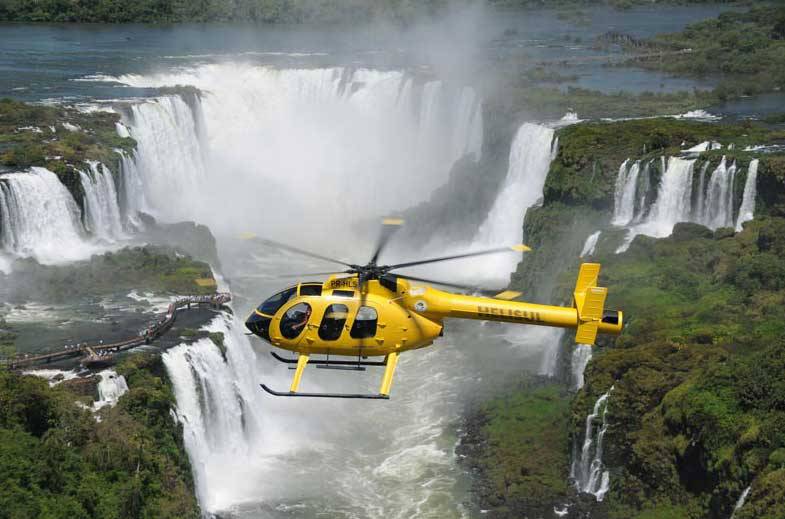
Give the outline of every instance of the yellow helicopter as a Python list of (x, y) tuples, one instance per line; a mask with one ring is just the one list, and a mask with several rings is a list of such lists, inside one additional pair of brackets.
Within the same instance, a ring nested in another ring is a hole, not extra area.
[[(443, 332), (445, 318), (487, 320), (576, 329), (576, 342), (593, 345), (598, 333), (618, 335), (623, 327), (623, 312), (603, 310), (608, 288), (597, 286), (600, 264), (588, 263), (581, 264), (571, 307), (554, 306), (511, 301), (522, 294), (508, 291), (488, 297), (452, 293), (432, 288), (431, 284), (476, 292), (476, 288), (390, 272), (396, 269), (497, 253), (530, 251), (524, 244), (390, 265), (376, 264), (381, 252), (403, 220), (385, 219), (383, 224), (381, 237), (369, 262), (365, 265), (351, 264), (249, 234), (243, 236), (283, 250), (346, 266), (345, 271), (308, 274), (331, 276), (324, 282), (301, 282), (268, 298), (250, 315), (245, 324), (252, 333), (276, 347), (297, 353), (297, 359), (288, 359), (271, 351), (275, 359), (288, 364), (296, 364), (295, 373), (288, 392), (274, 390), (261, 383), (265, 391), (276, 396), (379, 399), (388, 399), (396, 366), (401, 353), (431, 345)], [(307, 364), (320, 368), (362, 371), (368, 366), (385, 367), (378, 394), (317, 393), (297, 392)], [(370, 357), (383, 357), (382, 361), (366, 360)], [(325, 355), (313, 360), (312, 355)]]

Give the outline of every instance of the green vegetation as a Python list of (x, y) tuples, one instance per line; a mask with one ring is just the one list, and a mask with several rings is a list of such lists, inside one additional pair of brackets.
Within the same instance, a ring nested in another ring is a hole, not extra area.
[[(780, 258), (785, 249), (785, 218), (769, 216), (747, 224), (744, 231), (735, 235), (711, 231), (694, 224), (678, 224), (670, 238), (659, 240), (639, 236), (624, 255), (602, 250), (595, 258), (603, 264), (603, 284), (609, 286), (609, 306), (623, 308), (629, 320), (625, 331), (612, 348), (595, 357), (586, 371), (587, 386), (574, 403), (574, 431), (580, 430), (590, 405), (613, 383), (615, 387), (611, 401), (606, 460), (614, 475), (610, 493), (605, 503), (610, 517), (635, 517), (637, 513), (679, 507), (685, 517), (727, 516), (743, 488), (779, 478), (785, 444), (785, 389), (781, 377), (785, 364), (785, 266)], [(785, 500), (761, 494), (754, 517), (782, 517), (785, 512)]]
[(542, 86), (528, 74), (514, 75), (503, 79), (493, 91), (487, 93), (486, 101), (493, 113), (514, 115), (516, 120), (536, 118), (547, 119), (557, 119), (567, 112), (575, 112), (585, 119), (643, 117), (679, 114), (709, 106), (718, 100), (713, 94), (703, 91), (671, 93), (666, 94), (649, 92), (637, 94), (627, 92), (607, 93), (569, 86), (565, 91)]
[(0, 21), (37, 22), (92, 22), (115, 23), (142, 22), (204, 22), (247, 21), (272, 23), (345, 22), (363, 21), (381, 17), (405, 22), (424, 14), (429, 14), (446, 4), (446, 0), (211, 0), (142, 0), (131, 2), (116, 0), (76, 0), (72, 1), (52, 0), (9, 0), (0, 4)]
[[(544, 188), (544, 206), (527, 210), (524, 233), (526, 243), (536, 251), (528, 255), (512, 278), (513, 285), (535, 301), (548, 302), (562, 298), (569, 301), (569, 291), (553, 294), (554, 285), (562, 275), (572, 284), (583, 243), (587, 236), (598, 229), (604, 229), (599, 244), (608, 250), (616, 250), (624, 232), (607, 229), (612, 213), (616, 180), (621, 163), (628, 158), (636, 160), (653, 159), (678, 153), (682, 149), (712, 139), (725, 145), (734, 144), (734, 151), (725, 150), (705, 154), (703, 159), (717, 163), (723, 154), (743, 165), (748, 163), (752, 154), (742, 151), (747, 145), (773, 142), (783, 137), (782, 132), (771, 131), (760, 125), (708, 123), (668, 118), (612, 122), (596, 122), (574, 125), (558, 130), (559, 150), (549, 172)], [(785, 191), (782, 187), (785, 176), (785, 158), (780, 155), (766, 155), (761, 160), (758, 179), (759, 187), (758, 214), (785, 214)], [(656, 182), (661, 172), (656, 160), (652, 182)]]
[(130, 390), (114, 408), (104, 408), (100, 411), (101, 421), (97, 422), (91, 412), (75, 405), (79, 397), (60, 386), (51, 389), (43, 379), (0, 371), (0, 473), (3, 483), (0, 487), (0, 516), (10, 518), (94, 518), (99, 519), (147, 517), (152, 518), (199, 518), (199, 511), (194, 495), (189, 463), (182, 444), (180, 427), (171, 419), (170, 410), (174, 405), (174, 397), (159, 356), (133, 356), (117, 368), (126, 377)]
[(196, 261), (169, 248), (149, 246), (122, 249), (117, 252), (94, 256), (89, 260), (56, 266), (40, 265), (32, 259), (18, 260), (14, 265), (13, 277), (0, 274), (0, 296), (5, 300), (29, 300), (46, 301), (54, 303), (69, 302), (78, 297), (98, 297), (136, 290), (161, 294), (210, 294), (215, 292), (215, 286), (197, 284), (195, 279), (206, 278), (213, 279), (212, 272), (208, 264)]
[[(523, 291), (529, 299), (568, 304), (583, 242), (592, 231), (604, 229), (592, 260), (603, 264), (602, 285), (609, 288), (608, 308), (621, 308), (625, 311), (626, 329), (618, 339), (603, 337), (585, 372), (586, 386), (572, 399), (571, 440), (563, 440), (562, 451), (582, 440), (586, 417), (598, 397), (614, 385), (609, 407), (604, 459), (611, 473), (611, 490), (602, 503), (580, 500), (576, 506), (590, 508), (591, 517), (616, 519), (728, 517), (744, 487), (753, 486), (747, 504), (735, 517), (785, 517), (785, 492), (781, 491), (785, 470), (785, 388), (781, 375), (785, 366), (785, 217), (785, 156), (774, 154), (760, 155), (757, 217), (738, 234), (731, 229), (710, 230), (694, 223), (677, 224), (671, 237), (659, 240), (639, 235), (624, 254), (614, 254), (625, 231), (609, 227), (616, 178), (621, 162), (628, 158), (654, 158), (706, 140), (735, 144), (734, 151), (708, 152), (702, 160), (718, 161), (721, 153), (746, 165), (752, 155), (739, 150), (752, 143), (768, 143), (782, 139), (781, 133), (756, 124), (724, 125), (672, 119), (658, 119), (608, 123), (583, 123), (561, 129), (559, 151), (546, 181), (544, 206), (528, 210), (524, 229), (526, 242), (534, 247), (513, 277), (511, 287)], [(504, 434), (514, 434), (516, 423), (504, 421), (511, 411), (499, 406), (489, 407), (484, 421), (499, 424)], [(508, 458), (502, 445), (488, 442), (483, 453), (496, 467), (506, 457), (513, 467), (526, 467), (529, 462)], [(504, 502), (525, 503), (530, 496), (546, 494), (536, 485), (510, 488)], [(530, 389), (514, 390), (504, 397), (510, 402), (525, 398)], [(478, 489), (479, 502), (488, 504), (491, 485)], [(554, 425), (545, 435), (563, 439), (561, 425)], [(554, 497), (560, 495), (564, 486), (559, 482), (550, 488)], [(564, 348), (573, 348), (571, 335), (564, 338)]]
[(754, 8), (747, 13), (725, 12), (717, 18), (690, 25), (681, 33), (657, 36), (650, 41), (665, 50), (690, 50), (682, 53), (671, 53), (666, 57), (641, 58), (637, 63), (643, 66), (666, 71), (671, 73), (698, 76), (714, 75), (723, 78), (715, 93), (716, 97), (723, 99), (763, 92), (777, 91), (785, 87), (785, 6)]
[[(83, 163), (88, 160), (100, 161), (116, 171), (118, 156), (114, 149), (132, 150), (135, 145), (133, 139), (119, 137), (115, 125), (119, 120), (119, 115), (105, 112), (83, 113), (71, 108), (51, 106), (33, 105), (5, 98), (0, 100), (0, 165), (19, 169), (34, 166), (46, 167), (62, 176), (73, 172), (73, 166), (84, 167)], [(72, 125), (72, 130), (67, 129), (66, 125)]]
[(15, 341), (17, 336), (6, 321), (0, 317), (0, 358), (10, 357), (16, 352)]
[(515, 518), (544, 512), (552, 508), (552, 503), (567, 496), (570, 491), (568, 483), (568, 434), (570, 398), (564, 389), (552, 384), (539, 387), (531, 383), (524, 383), (513, 392), (484, 403), (467, 421), (467, 435), (462, 441), (459, 450), (468, 454), (470, 465), (479, 473), (474, 484), (480, 508), (491, 510), (494, 517)]

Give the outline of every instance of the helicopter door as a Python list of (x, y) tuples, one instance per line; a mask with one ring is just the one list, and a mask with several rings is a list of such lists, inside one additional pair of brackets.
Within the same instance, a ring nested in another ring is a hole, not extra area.
[(302, 302), (294, 305), (285, 311), (280, 322), (280, 331), (283, 338), (294, 343), (299, 339), (306, 328), (312, 312), (311, 306), (307, 303)]

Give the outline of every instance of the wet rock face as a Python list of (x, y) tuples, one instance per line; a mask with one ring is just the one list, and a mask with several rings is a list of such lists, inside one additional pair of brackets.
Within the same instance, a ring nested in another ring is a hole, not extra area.
[(145, 226), (145, 230), (140, 234), (139, 239), (147, 242), (177, 249), (199, 261), (205, 261), (215, 268), (220, 266), (215, 238), (207, 226), (189, 222), (180, 222), (172, 224), (159, 223), (152, 216), (140, 213), (140, 217)]

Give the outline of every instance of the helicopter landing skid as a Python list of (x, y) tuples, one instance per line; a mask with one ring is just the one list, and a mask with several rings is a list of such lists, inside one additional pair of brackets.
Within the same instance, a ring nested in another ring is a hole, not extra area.
[(321, 360), (313, 362), (317, 368), (360, 370), (365, 370), (363, 365), (380, 365), (385, 367), (383, 379), (378, 394), (327, 393), (309, 393), (297, 391), (304, 371), (310, 359), (308, 353), (299, 353), (297, 361), (293, 361), (279, 356), (275, 353), (271, 352), (274, 358), (286, 364), (296, 363), (295, 373), (288, 392), (275, 391), (264, 384), (260, 384), (263, 390), (272, 395), (277, 396), (300, 397), (340, 398), (349, 399), (378, 399), (385, 400), (389, 398), (391, 384), (398, 358), (398, 352), (392, 352), (386, 355), (384, 362), (362, 362), (359, 357), (357, 362), (347, 361), (337, 361)]
[(270, 394), (275, 396), (296, 397), (336, 398), (349, 399), (379, 399), (388, 400), (390, 396), (379, 394), (359, 394), (337, 393), (316, 393), (294, 392), (281, 392), (273, 390), (264, 384), (260, 384), (263, 390)]
[[(334, 366), (347, 366), (352, 367), (367, 366), (386, 367), (386, 361), (359, 361), (337, 360), (309, 360), (309, 364), (319, 367)], [(269, 353), (277, 360), (283, 363), (290, 364), (297, 364), (298, 360), (296, 359), (290, 359), (280, 356), (276, 352), (272, 351)]]

